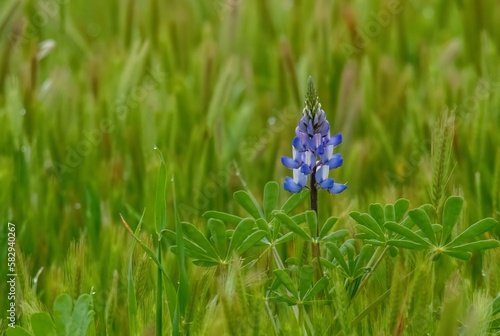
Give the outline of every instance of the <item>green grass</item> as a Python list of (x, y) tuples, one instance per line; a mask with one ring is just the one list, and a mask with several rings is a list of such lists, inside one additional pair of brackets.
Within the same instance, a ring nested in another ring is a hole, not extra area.
[[(312, 305), (305, 316), (287, 306), (266, 301), (263, 293), (273, 275), (267, 272), (265, 256), (251, 269), (232, 259), (224, 271), (195, 267), (188, 258), (184, 276), (181, 258), (171, 253), (168, 238), (159, 246), (157, 233), (163, 228), (175, 231), (181, 226), (178, 220), (191, 222), (206, 234), (209, 230), (202, 214), (210, 209), (245, 215), (233, 199), (235, 190), (249, 189), (261, 204), (264, 185), (269, 181), (282, 182), (289, 171), (281, 165), (280, 156), (290, 154), (290, 144), (302, 110), (307, 78), (313, 76), (320, 100), (335, 133), (342, 132), (344, 165), (332, 174), (336, 181), (348, 183), (348, 189), (337, 197), (319, 192), (320, 223), (332, 215), (340, 218), (335, 229), (345, 228), (355, 237), (355, 222), (347, 215), (352, 211), (367, 212), (370, 202), (391, 203), (402, 197), (410, 200), (412, 208), (428, 202), (439, 208), (448, 195), (462, 195), (466, 202), (456, 232), (485, 217), (500, 218), (500, 72), (498, 61), (500, 54), (500, 8), (495, 1), (399, 1), (399, 11), (359, 48), (359, 31), (366, 35), (375, 20), (372, 14), (387, 10), (386, 1), (261, 1), (223, 0), (150, 1), (8, 0), (0, 2), (0, 259), (0, 311), (6, 312), (6, 222), (16, 223), (19, 323), (27, 327), (32, 313), (52, 310), (55, 299), (64, 292), (76, 301), (80, 295), (93, 292), (95, 335), (127, 335), (132, 327), (141, 335), (152, 335), (159, 324), (167, 335), (172, 329), (167, 290), (162, 291), (162, 310), (158, 305), (157, 277), (162, 271), (145, 255), (122, 224), (120, 213), (134, 230), (142, 217), (141, 241), (154, 252), (161, 251), (161, 264), (176, 288), (182, 278), (184, 319), (181, 329), (195, 335), (232, 334), (289, 334), (307, 327), (321, 334), (402, 334), (410, 335), (428, 332), (443, 335), (460, 320), (467, 336), (486, 326), (487, 304), (500, 292), (498, 249), (474, 254), (471, 262), (443, 260), (432, 263), (423, 255), (404, 251), (395, 259), (385, 258), (352, 305), (333, 271), (328, 287), (334, 298), (332, 305)], [(166, 193), (164, 221), (156, 221), (155, 209), (160, 162), (155, 145), (165, 158)], [(296, 238), (278, 251), (282, 259), (302, 258), (304, 243)], [(385, 298), (354, 326), (350, 323), (389, 290)], [(455, 111), (453, 127), (443, 128), (445, 111)], [(494, 239), (500, 232), (498, 228), (485, 235)], [(35, 287), (31, 281), (43, 266)], [(281, 191), (279, 205), (289, 196)], [(175, 176), (175, 196), (169, 178)], [(359, 51), (345, 54), (353, 45)]]

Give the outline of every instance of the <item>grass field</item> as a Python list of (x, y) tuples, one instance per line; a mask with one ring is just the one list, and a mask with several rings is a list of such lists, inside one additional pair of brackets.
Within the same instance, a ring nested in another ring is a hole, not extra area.
[[(159, 335), (491, 335), (500, 334), (500, 270), (498, 245), (500, 204), (500, 7), (495, 0), (264, 1), (224, 0), (146, 1), (2, 0), (0, 12), (0, 335), (8, 329), (11, 303), (15, 303), (15, 325), (6, 335)], [(319, 191), (317, 225), (305, 190), (292, 200), (302, 199), (287, 216), (282, 205), (291, 195), (282, 188), (289, 170), (281, 164), (281, 156), (291, 156), (290, 146), (303, 109), (309, 75), (313, 80), (333, 134), (341, 132), (343, 165), (329, 175), (349, 187), (338, 196)], [(469, 241), (471, 250), (438, 250), (484, 217)], [(370, 213), (376, 223), (369, 229), (382, 232), (380, 245), (366, 237), (368, 218), (358, 221), (352, 212)], [(315, 242), (314, 228), (328, 227), (331, 215), (339, 219), (330, 229), (336, 237)], [(270, 230), (273, 239), (287, 235), (279, 245), (263, 235)], [(201, 253), (219, 253), (213, 262), (200, 257)], [(424, 239), (418, 247), (400, 240)], [(398, 220), (397, 212), (405, 202), (410, 204)], [(10, 248), (15, 233), (15, 258)], [(409, 233), (398, 228), (408, 223)], [(431, 222), (416, 220), (427, 215)], [(243, 241), (254, 234), (255, 242)], [(8, 282), (16, 273), (14, 287)]]

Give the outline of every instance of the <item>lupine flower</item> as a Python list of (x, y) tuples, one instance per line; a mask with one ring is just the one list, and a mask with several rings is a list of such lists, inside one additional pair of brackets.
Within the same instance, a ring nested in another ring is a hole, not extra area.
[(296, 193), (302, 190), (306, 185), (308, 176), (314, 173), (315, 186), (326, 190), (333, 194), (338, 194), (347, 188), (346, 184), (335, 183), (333, 178), (328, 177), (330, 170), (340, 167), (343, 163), (343, 159), (339, 153), (334, 154), (334, 148), (342, 142), (342, 136), (340, 133), (333, 136), (330, 135), (330, 126), (325, 113), (321, 108), (311, 76), (309, 77), (305, 105), (302, 116), (295, 131), (296, 135), (292, 142), (292, 158), (283, 156), (282, 161), (283, 165), (293, 170), (293, 178), (286, 177), (284, 185), (285, 190)]

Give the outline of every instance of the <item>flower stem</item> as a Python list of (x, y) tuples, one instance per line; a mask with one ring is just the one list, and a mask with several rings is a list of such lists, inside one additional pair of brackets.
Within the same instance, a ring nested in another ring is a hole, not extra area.
[[(310, 189), (310, 204), (311, 210), (313, 210), (316, 214), (317, 217), (318, 215), (317, 193), (318, 192), (316, 184), (316, 180), (315, 175), (317, 169), (316, 165), (311, 172)], [(317, 228), (316, 232), (316, 236), (319, 236), (319, 228)]]
[[(316, 165), (311, 172), (310, 189), (310, 205), (311, 209), (316, 213), (316, 217), (318, 220), (318, 209), (317, 196), (318, 190), (316, 184), (316, 180), (315, 175), (317, 167)], [(316, 268), (316, 275), (318, 280), (323, 277), (323, 272), (320, 259), (320, 246), (318, 241), (314, 240), (313, 239), (312, 243), (312, 253), (313, 259), (316, 259), (315, 270)], [(311, 232), (311, 236), (314, 235), (317, 239), (319, 236), (319, 231), (320, 233), (319, 224), (319, 220), (316, 226), (316, 233)]]

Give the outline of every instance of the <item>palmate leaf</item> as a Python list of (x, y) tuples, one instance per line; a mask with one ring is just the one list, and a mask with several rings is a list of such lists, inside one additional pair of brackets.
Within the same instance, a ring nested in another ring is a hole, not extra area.
[(490, 217), (491, 218), (486, 218), (479, 221), (469, 227), (460, 234), (451, 242), (444, 247), (450, 248), (457, 246), (462, 244), (473, 238), (490, 230), (495, 227), (498, 223), (496, 220)]
[(399, 199), (399, 200), (395, 202), (394, 206), (395, 216), (395, 220), (396, 222), (400, 222), (403, 219), (404, 215), (408, 209), (409, 207), (409, 200), (405, 199)]
[(34, 336), (55, 336), (56, 334), (55, 326), (49, 314), (45, 312), (38, 312), (40, 313), (35, 313), (31, 315), (31, 324)]
[(278, 269), (273, 272), (276, 276), (279, 282), (297, 299), (298, 297), (298, 293), (297, 289), (293, 283), (293, 282), (289, 275), (286, 271), (281, 269)]
[(443, 213), (443, 229), (441, 237), (441, 245), (445, 244), (449, 237), (458, 219), (462, 209), (463, 205), (463, 198), (454, 196), (448, 198), (445, 203)]
[(335, 231), (330, 234), (326, 236), (321, 238), (321, 241), (328, 241), (332, 242), (340, 239), (345, 237), (349, 235), (349, 231), (346, 229), (341, 229), (336, 231)]
[(286, 214), (282, 212), (277, 212), (276, 214), (275, 212), (275, 217), (285, 226), (291, 231), (295, 233), (307, 241), (311, 241), (312, 239), (295, 221)]
[(243, 218), (238, 216), (222, 212), (216, 211), (210, 210), (212, 211), (206, 211), (203, 215), (204, 218), (208, 219), (212, 218), (221, 220), (222, 221), (227, 224), (231, 224), (235, 225), (239, 223)]
[(265, 185), (263, 199), (263, 205), (264, 215), (266, 219), (269, 219), (272, 211), (275, 210), (278, 202), (279, 194), (279, 187), (278, 183), (274, 181), (270, 181)]
[[(459, 217), (463, 206), (463, 199), (460, 197), (452, 196), (446, 200), (443, 211), (443, 225), (437, 224), (431, 224), (430, 215), (436, 210), (430, 205), (424, 205), (409, 212), (409, 217), (400, 225), (394, 222), (389, 222), (385, 224), (386, 228), (396, 233), (404, 238), (399, 240), (393, 239), (386, 243), (390, 246), (416, 250), (429, 249), (431, 253), (433, 261), (437, 260), (443, 254), (456, 258), (464, 260), (470, 259), (472, 251), (489, 249), (498, 247), (500, 244), (497, 240), (490, 240), (470, 241), (478, 236), (492, 229), (498, 224), (496, 220), (492, 218), (486, 218), (479, 221), (472, 225), (447, 244), (443, 246), (444, 242), (448, 240)], [(373, 238), (373, 234), (365, 229), (360, 235), (365, 238)], [(421, 230), (413, 231), (410, 229), (415, 223)], [(439, 244), (435, 235), (441, 231), (440, 243)]]
[[(417, 245), (421, 246), (419, 249), (430, 247), (431, 245), (429, 242), (411, 230), (404, 226), (398, 224), (394, 222), (389, 222), (385, 224), (386, 228), (406, 238), (406, 240), (415, 244), (405, 244), (408, 246), (414, 246), (417, 250)], [(391, 240), (389, 245), (401, 247), (406, 247), (394, 242), (398, 242), (398, 240)]]
[(303, 265), (305, 266), (302, 266), (299, 273), (299, 277), (298, 296), (299, 300), (304, 300), (305, 295), (309, 291), (312, 286), (313, 282), (314, 268), (308, 265)]
[(335, 217), (332, 217), (328, 218), (321, 229), (319, 237), (319, 239), (322, 239), (326, 237), (326, 236), (333, 227), (338, 220), (339, 219)]
[(395, 207), (391, 204), (386, 204), (386, 205), (384, 208), (384, 214), (385, 220), (383, 224), (382, 222), (382, 227), (384, 223), (388, 221), (396, 221)]
[(263, 238), (266, 236), (266, 232), (262, 230), (258, 230), (254, 232), (249, 236), (237, 247), (236, 251), (240, 254), (244, 253), (247, 250), (253, 246)]
[(500, 243), (496, 240), (490, 239), (492, 240), (485, 240), (477, 241), (452, 247), (448, 248), (446, 248), (444, 252), (447, 253), (451, 251), (456, 252), (468, 252), (476, 250), (484, 250), (498, 247)]
[(314, 284), (314, 286), (308, 291), (306, 293), (303, 298), (303, 301), (310, 301), (327, 286), (329, 282), (329, 279), (325, 276), (324, 276)]
[(340, 250), (335, 244), (328, 242), (327, 241), (326, 246), (330, 251), (337, 262), (341, 268), (345, 273), (345, 274), (349, 274), (349, 268)]
[(413, 221), (422, 231), (424, 235), (432, 244), (437, 245), (437, 241), (436, 237), (432, 228), (432, 225), (429, 217), (427, 213), (422, 209), (414, 209), (409, 212), (409, 216), (411, 217)]
[(216, 260), (220, 260), (221, 256), (217, 252), (212, 244), (208, 240), (202, 232), (192, 224), (187, 222), (182, 222), (182, 227), (187, 239), (191, 241), (195, 244), (202, 248), (207, 254), (208, 258)]
[(210, 231), (211, 235), (211, 240), (217, 251), (219, 256), (225, 259), (226, 255), (226, 245), (227, 241), (226, 232), (226, 225), (220, 220), (212, 218), (208, 220), (208, 227)]
[(293, 194), (283, 205), (281, 209), (281, 211), (287, 214), (296, 208), (300, 203), (306, 199), (309, 194), (309, 192), (307, 189), (303, 189), (301, 192)]
[(309, 229), (309, 233), (311, 237), (316, 237), (316, 232), (318, 228), (317, 217), (317, 216), (316, 212), (310, 210), (305, 212), (306, 221), (308, 225)]
[(234, 198), (250, 215), (256, 219), (259, 218), (264, 218), (264, 217), (261, 210), (259, 206), (252, 196), (247, 192), (242, 190), (241, 190), (234, 192)]
[(379, 225), (379, 226), (383, 226), (385, 222), (385, 218), (384, 209), (381, 204), (377, 203), (375, 203), (369, 205), (369, 209), (371, 216)]
[(242, 220), (236, 227), (232, 236), (231, 239), (227, 255), (228, 257), (231, 256), (232, 252), (239, 248), (248, 236), (252, 233), (254, 226), (254, 220), (248, 218)]

